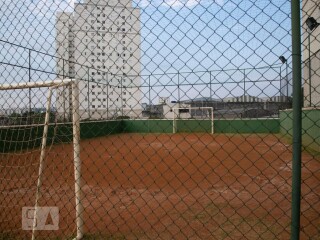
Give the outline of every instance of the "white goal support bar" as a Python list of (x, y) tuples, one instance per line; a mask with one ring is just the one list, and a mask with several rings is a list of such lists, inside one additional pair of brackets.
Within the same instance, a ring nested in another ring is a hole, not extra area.
[[(189, 110), (190, 115), (191, 117), (191, 110), (206, 110), (211, 110), (211, 116), (210, 114), (211, 122), (211, 132), (213, 135), (214, 131), (214, 120), (213, 107), (181, 107), (179, 108), (172, 108), (173, 114), (173, 133), (176, 133), (177, 131), (177, 127), (175, 115), (175, 110)], [(178, 114), (180, 114), (179, 111)], [(188, 120), (187, 118), (186, 120)]]
[(41, 88), (45, 87), (49, 88), (46, 107), (45, 120), (44, 124), (40, 125), (44, 127), (42, 139), (40, 156), (39, 163), (38, 177), (35, 200), (33, 224), (32, 231), (32, 240), (36, 238), (36, 230), (39, 203), (39, 199), (41, 195), (41, 189), (43, 178), (43, 173), (45, 166), (45, 157), (48, 133), (51, 102), (53, 89), (65, 86), (71, 86), (72, 90), (72, 112), (73, 134), (73, 139), (74, 173), (75, 183), (76, 223), (77, 232), (76, 239), (83, 239), (83, 225), (84, 227), (83, 218), (83, 202), (81, 165), (80, 152), (80, 126), (79, 103), (79, 95), (78, 82), (71, 79), (57, 79), (55, 80), (32, 82), (5, 84), (0, 84), (0, 90), (9, 90), (24, 89)]
[(57, 79), (55, 80), (44, 81), (34, 82), (26, 82), (20, 83), (4, 84), (0, 84), (0, 90), (6, 90), (25, 89), (37, 88), (46, 87), (57, 87), (69, 85), (75, 80), (69, 79)]

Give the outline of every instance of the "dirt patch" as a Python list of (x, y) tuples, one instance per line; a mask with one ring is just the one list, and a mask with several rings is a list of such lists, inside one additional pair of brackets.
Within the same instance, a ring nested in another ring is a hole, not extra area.
[[(258, 135), (164, 134), (123, 134), (81, 141), (81, 158), (83, 162), (84, 222), (88, 239), (98, 239), (103, 236), (117, 236), (122, 239), (289, 239), (290, 231), (291, 196), (291, 162), (292, 154), (291, 147), (277, 135)], [(58, 206), (60, 210), (60, 231), (40, 234), (48, 236), (70, 236), (75, 232), (74, 215), (74, 196), (73, 169), (71, 145), (64, 144), (52, 147), (48, 156), (41, 204)], [(6, 181), (2, 181), (0, 200), (2, 206), (12, 204), (8, 211), (5, 207), (0, 217), (2, 232), (10, 232), (23, 237), (30, 236), (30, 232), (21, 232), (21, 207), (27, 204), (33, 206), (37, 170), (32, 174), (29, 181), (24, 184), (16, 185), (16, 178), (23, 175), (22, 169), (28, 169), (22, 164), (21, 170), (14, 176), (15, 171), (5, 167), (1, 168), (2, 173), (10, 177), (11, 186), (5, 185)], [(320, 158), (303, 152), (302, 219), (302, 239), (319, 239), (320, 205)], [(23, 158), (34, 159), (26, 154), (11, 156), (10, 164), (14, 165), (16, 161), (37, 168), (38, 159), (23, 161)]]

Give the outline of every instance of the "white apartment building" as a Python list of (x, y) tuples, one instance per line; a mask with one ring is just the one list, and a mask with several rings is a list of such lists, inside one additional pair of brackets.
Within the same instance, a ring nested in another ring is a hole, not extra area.
[[(320, 24), (320, 10), (318, 1), (308, 0), (303, 0), (302, 4), (303, 8), (302, 10), (303, 42), (303, 59), (304, 63), (303, 68), (303, 76), (304, 84), (303, 82), (304, 94), (304, 107), (320, 107), (320, 26), (316, 27), (311, 32), (306, 23), (307, 17), (313, 17)], [(311, 64), (311, 68), (309, 66), (309, 61)], [(310, 56), (311, 61), (308, 60)], [(309, 36), (310, 38), (310, 45), (309, 42)]]
[[(56, 25), (57, 35), (57, 73), (60, 78), (74, 78), (79, 80), (80, 98), (80, 113), (82, 119), (88, 119), (113, 118), (121, 116), (128, 116), (132, 118), (140, 117), (142, 112), (141, 101), (142, 93), (140, 88), (141, 82), (140, 73), (141, 69), (140, 60), (140, 9), (132, 7), (131, 0), (87, 0), (83, 3), (75, 3), (74, 13), (64, 12), (58, 13)], [(66, 113), (70, 103), (64, 103), (67, 98), (68, 91), (59, 92), (57, 111)]]

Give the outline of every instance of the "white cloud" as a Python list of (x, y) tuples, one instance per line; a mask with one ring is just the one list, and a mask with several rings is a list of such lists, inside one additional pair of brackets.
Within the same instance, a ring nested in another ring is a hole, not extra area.
[(28, 8), (34, 15), (46, 15), (46, 14), (58, 11), (72, 11), (74, 8), (75, 0), (33, 0), (35, 1), (31, 1), (31, 3)]
[(215, 3), (221, 6), (224, 5), (224, 0), (215, 0)]
[(204, 1), (202, 0), (164, 0), (163, 4), (162, 5), (169, 7), (184, 7), (182, 6), (192, 7), (200, 3), (200, 1)]
[(139, 7), (144, 8), (149, 6), (150, 4), (150, 0), (139, 0), (137, 3)]
[(185, 6), (188, 7), (193, 7), (197, 5), (202, 3), (209, 4), (213, 3), (213, 2), (221, 6), (222, 6), (225, 4), (226, 0), (163, 0), (162, 4), (161, 5), (169, 7), (177, 8)]

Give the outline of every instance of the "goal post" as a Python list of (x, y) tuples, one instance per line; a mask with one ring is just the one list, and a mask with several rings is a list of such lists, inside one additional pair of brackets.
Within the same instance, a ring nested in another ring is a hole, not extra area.
[(213, 135), (214, 131), (214, 118), (213, 107), (180, 107), (176, 108), (172, 108), (173, 116), (173, 133), (177, 133), (178, 131), (178, 121), (176, 120), (186, 120), (186, 121), (191, 119), (200, 120), (209, 120), (210, 124), (210, 128), (209, 130)]
[[(80, 148), (80, 129), (79, 96), (78, 81), (70, 79), (58, 79), (52, 81), (6, 84), (0, 84), (0, 94), (3, 99), (0, 103), (0, 132), (3, 137), (4, 133), (7, 139), (1, 139), (0, 144), (0, 159), (15, 159), (8, 161), (4, 161), (0, 167), (1, 172), (9, 172), (5, 174), (13, 177), (5, 181), (17, 183), (19, 186), (24, 184), (23, 179), (32, 178), (29, 188), (35, 189), (34, 197), (33, 220), (31, 238), (35, 240), (37, 233), (37, 222), (42, 192), (43, 181), (48, 178), (46, 159), (49, 145), (54, 144), (55, 130), (49, 142), (49, 129), (57, 125), (57, 122), (52, 123), (52, 115), (57, 120), (60, 114), (58, 109), (59, 101), (59, 94), (63, 93), (62, 99), (67, 102), (62, 109), (64, 116), (67, 109), (72, 116), (67, 120), (72, 122), (58, 123), (61, 125), (67, 124), (72, 125), (72, 145), (74, 185), (75, 209), (76, 239), (83, 239), (83, 203), (82, 182)], [(22, 169), (36, 168), (37, 166), (39, 171), (32, 170), (33, 176), (29, 176)], [(35, 159), (34, 164), (24, 165), (20, 162), (26, 163), (30, 157), (38, 158), (38, 163)], [(22, 207), (28, 207), (31, 203), (23, 202), (23, 196), (21, 196), (21, 201)], [(11, 131), (13, 135), (17, 132), (19, 136), (12, 137), (7, 134)], [(65, 88), (72, 91), (67, 91), (67, 97), (64, 92)], [(1, 189), (6, 182), (2, 181)], [(53, 109), (53, 100), (56, 104)], [(37, 133), (42, 132), (42, 137)], [(39, 110), (41, 113), (34, 113)], [(60, 121), (65, 121), (65, 117)], [(33, 184), (37, 185), (35, 187), (31, 186)], [(38, 157), (35, 155), (39, 153)]]

